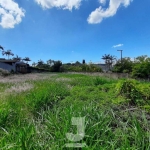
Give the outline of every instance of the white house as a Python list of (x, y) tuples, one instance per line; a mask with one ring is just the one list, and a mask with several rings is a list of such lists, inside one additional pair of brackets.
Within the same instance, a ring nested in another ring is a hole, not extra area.
[(12, 71), (15, 72), (26, 73), (27, 71), (28, 65), (27, 64), (23, 62), (19, 62), (18, 60), (8, 60), (1, 58), (0, 59), (0, 68), (1, 68), (10, 72)]

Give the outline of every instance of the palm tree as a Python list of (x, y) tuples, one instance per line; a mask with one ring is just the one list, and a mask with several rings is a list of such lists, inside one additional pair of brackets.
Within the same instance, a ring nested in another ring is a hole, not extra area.
[(6, 51), (2, 51), (2, 54), (8, 56), (8, 60), (10, 55), (14, 56), (14, 54), (10, 51), (12, 50), (8, 50)]
[(115, 59), (116, 61), (116, 57), (112, 55), (111, 54), (109, 60), (110, 58), (110, 65), (111, 69), (114, 62)]
[(113, 62), (116, 58), (116, 57), (109, 54), (104, 54), (106, 55), (102, 56), (102, 59), (105, 60), (105, 63), (108, 69), (109, 69), (109, 71), (112, 66)]
[(28, 61), (31, 61), (29, 57), (25, 57), (23, 60), (27, 62), (28, 65)]
[(109, 59), (110, 55), (108, 54), (109, 55), (105, 54), (106, 55), (102, 56), (102, 59), (105, 60), (106, 68), (107, 69), (108, 69)]
[(0, 48), (3, 52), (4, 49), (5, 48), (0, 45)]
[(17, 54), (16, 57), (13, 57), (13, 60), (21, 61), (21, 56), (20, 58)]
[(3, 54), (4, 49), (5, 48), (0, 45), (0, 48), (2, 51)]

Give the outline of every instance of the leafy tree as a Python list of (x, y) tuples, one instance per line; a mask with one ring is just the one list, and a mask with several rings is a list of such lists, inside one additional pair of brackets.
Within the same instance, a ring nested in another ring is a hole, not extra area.
[(133, 62), (130, 57), (124, 57), (126, 58), (122, 58), (122, 62), (121, 59), (118, 60), (116, 64), (115, 64), (113, 68), (113, 72), (122, 73), (131, 73), (132, 72)]
[(54, 65), (54, 60), (49, 59), (48, 61), (47, 59), (47, 65), (51, 66), (50, 67)]
[(93, 72), (103, 72), (101, 68), (100, 67), (95, 65), (91, 63), (90, 65), (89, 63), (89, 68), (87, 69), (90, 69), (86, 71)]
[(62, 65), (62, 62), (60, 61), (54, 61), (54, 65), (52, 67), (52, 71), (55, 72), (59, 72)]
[(148, 78), (150, 74), (150, 59), (147, 55), (143, 55), (138, 57), (135, 59), (135, 62), (133, 66), (132, 76), (135, 78)]
[(40, 58), (40, 60), (38, 60), (37, 65), (37, 67), (42, 68), (43, 64), (44, 66), (44, 60), (43, 62)]
[(6, 50), (8, 51), (3, 51), (2, 54), (8, 56), (8, 60), (10, 55), (14, 56), (14, 54), (10, 51), (12, 50)]
[(50, 70), (50, 66), (48, 64), (44, 63), (44, 60), (43, 62), (40, 58), (40, 61), (39, 59), (36, 65), (36, 67), (43, 69)]
[(76, 66), (80, 66), (82, 64), (78, 61), (77, 61), (74, 63)]
[(33, 67), (36, 67), (37, 64), (34, 62), (32, 64)]
[(64, 64), (67, 65), (71, 66), (73, 64), (69, 63)]
[(82, 67), (82, 71), (85, 72), (103, 72), (101, 68), (91, 63), (90, 64), (86, 65), (88, 64), (83, 64)]
[(139, 56), (135, 58), (135, 63), (140, 63), (144, 62), (150, 58), (146, 55), (141, 55), (143, 56)]

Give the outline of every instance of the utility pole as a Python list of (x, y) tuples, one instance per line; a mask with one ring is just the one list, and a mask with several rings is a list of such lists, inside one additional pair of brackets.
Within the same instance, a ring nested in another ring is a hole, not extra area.
[(121, 64), (122, 62), (122, 51), (124, 50), (116, 50), (121, 52)]

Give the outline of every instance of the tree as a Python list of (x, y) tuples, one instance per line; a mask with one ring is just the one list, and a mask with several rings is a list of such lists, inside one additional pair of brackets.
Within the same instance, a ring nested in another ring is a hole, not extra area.
[(48, 61), (47, 59), (47, 66), (48, 64), (51, 68), (52, 65), (54, 65), (54, 60), (49, 59)]
[(134, 63), (142, 63), (148, 60), (150, 58), (146, 55), (144, 55), (136, 57), (134, 61), (136, 62)]
[(28, 61), (31, 61), (29, 57), (25, 57), (23, 60), (27, 62), (28, 65)]
[(4, 49), (5, 48), (0, 45), (0, 48), (3, 52)]
[(0, 44), (0, 48), (2, 51), (2, 55), (3, 53), (4, 49)]
[(33, 68), (34, 67), (37, 65), (34, 61), (32, 64)]
[(40, 60), (38, 60), (37, 65), (37, 67), (42, 68), (44, 64), (44, 60), (43, 62), (40, 58)]
[(135, 59), (135, 61), (133, 67), (132, 76), (135, 78), (148, 78), (150, 74), (150, 57), (146, 56), (148, 55), (143, 55), (138, 57)]
[(111, 55), (107, 54), (109, 55), (105, 54), (106, 55), (102, 56), (102, 58), (105, 62), (106, 66), (106, 70), (107, 70), (109, 66), (108, 65), (109, 61), (107, 60), (109, 60), (109, 56)]
[(108, 54), (104, 54), (106, 55), (102, 56), (103, 61), (104, 60), (108, 70), (111, 70), (112, 66), (113, 63), (116, 58), (115, 56)]
[(122, 73), (131, 73), (132, 72), (133, 62), (130, 57), (124, 57), (126, 58), (122, 58), (122, 60), (120, 59), (118, 60), (116, 64), (115, 64), (113, 68), (113, 72)]
[(21, 56), (20, 58), (17, 54), (16, 57), (13, 57), (13, 60), (21, 61)]
[(112, 70), (112, 66), (114, 62), (115, 59), (116, 61), (116, 57), (112, 55), (110, 55), (109, 60), (110, 60), (109, 63), (109, 70), (111, 68)]
[(14, 54), (10, 51), (12, 50), (6, 50), (8, 51), (3, 51), (2, 54), (8, 56), (8, 60), (10, 55), (14, 56)]
[(62, 62), (60, 61), (54, 61), (54, 65), (52, 67), (52, 71), (55, 72), (60, 72), (60, 69), (62, 65)]
[(78, 61), (77, 61), (74, 63), (76, 66), (80, 66), (82, 64)]

